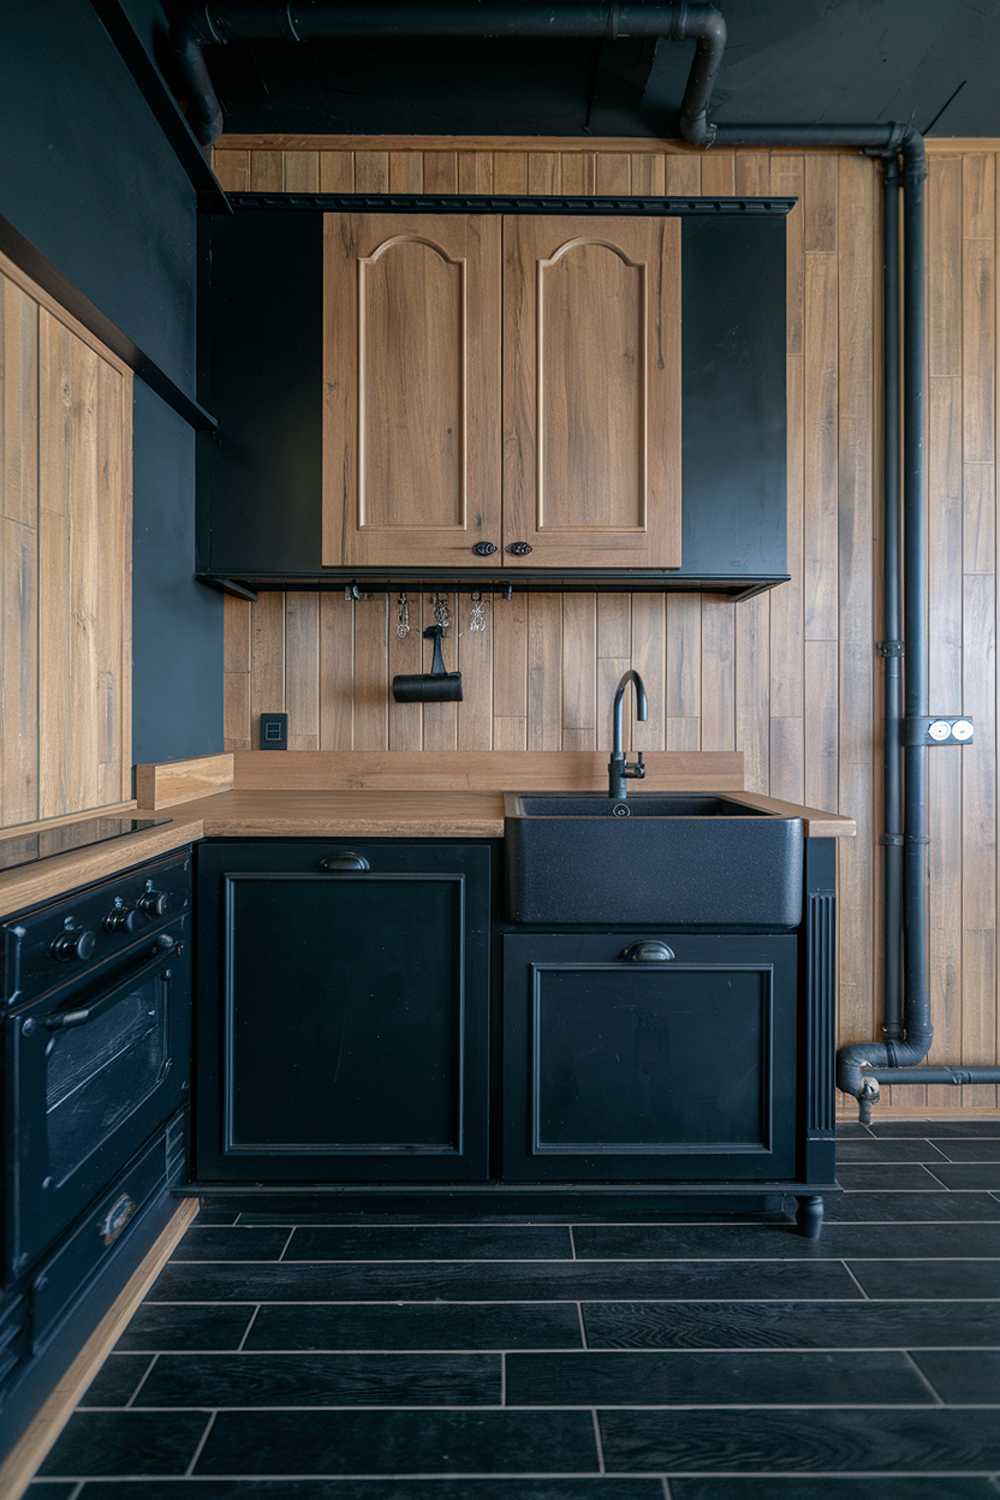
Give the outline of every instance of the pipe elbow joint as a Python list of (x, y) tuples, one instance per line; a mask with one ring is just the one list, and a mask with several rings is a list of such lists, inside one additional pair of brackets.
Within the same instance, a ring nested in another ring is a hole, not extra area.
[(682, 114), (679, 121), (681, 136), (687, 144), (701, 148), (709, 148), (715, 141), (717, 134), (717, 126), (708, 120), (707, 109), (703, 109), (690, 116)]
[(867, 1085), (876, 1081), (870, 1077), (870, 1070), (889, 1066), (888, 1047), (879, 1043), (856, 1043), (843, 1046), (838, 1050), (836, 1066), (836, 1083), (839, 1090), (860, 1100), (865, 1092)]

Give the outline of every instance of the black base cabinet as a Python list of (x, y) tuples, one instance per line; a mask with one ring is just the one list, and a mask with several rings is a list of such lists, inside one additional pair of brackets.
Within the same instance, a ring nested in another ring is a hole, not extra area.
[(343, 1211), (473, 1213), (647, 1213), (697, 1201), (756, 1207), (797, 1197), (799, 1226), (813, 1238), (820, 1232), (823, 1191), (834, 1183), (835, 850), (832, 840), (807, 841), (802, 925), (794, 933), (532, 927), (490, 922), (497, 846), (486, 842), (301, 840), (210, 840), (198, 852), (199, 957), (196, 1122), (197, 1182), (237, 1196), (298, 1184)]
[(712, 1177), (729, 1181), (792, 1178), (796, 1159), (796, 937), (787, 935), (712, 935), (665, 932), (652, 939), (638, 931), (607, 933), (507, 933), (503, 940), (504, 1085), (503, 1177), (519, 1181), (692, 1181)]
[(488, 1178), (488, 1057), (490, 846), (469, 844), (300, 840), (234, 841), (205, 844), (199, 851), (200, 929), (196, 1155), (200, 1180), (336, 1183), (461, 1182)]

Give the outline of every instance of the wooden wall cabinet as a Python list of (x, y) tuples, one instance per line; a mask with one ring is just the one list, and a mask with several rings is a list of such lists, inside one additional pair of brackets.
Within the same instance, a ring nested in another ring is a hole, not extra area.
[(323, 564), (329, 566), (553, 567), (677, 567), (681, 561), (681, 300), (680, 220), (538, 216), (326, 214), (324, 221), (324, 343)]
[(131, 796), (131, 700), (132, 372), (4, 257), (0, 257), (0, 544), (2, 619), (0, 652), (0, 827), (7, 828), (119, 804)]

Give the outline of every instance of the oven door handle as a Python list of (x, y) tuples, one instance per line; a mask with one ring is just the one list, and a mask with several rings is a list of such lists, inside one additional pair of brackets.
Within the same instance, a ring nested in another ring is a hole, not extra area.
[(83, 1025), (95, 1019), (119, 997), (120, 992), (148, 976), (171, 954), (182, 952), (182, 947), (171, 935), (163, 933), (156, 938), (152, 956), (141, 964), (125, 978), (116, 983), (114, 987), (91, 1005), (84, 1008), (57, 1013), (46, 1020), (45, 1025), (50, 1030), (62, 1030)]

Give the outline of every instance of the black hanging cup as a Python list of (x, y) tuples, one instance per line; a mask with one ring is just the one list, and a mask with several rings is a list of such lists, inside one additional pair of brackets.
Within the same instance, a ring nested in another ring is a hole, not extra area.
[(461, 672), (446, 672), (444, 663), (441, 640), (444, 628), (438, 623), (424, 628), (423, 637), (434, 642), (431, 673), (398, 675), (393, 678), (392, 689), (395, 701), (404, 703), (421, 702), (447, 702), (462, 701), (463, 695)]

